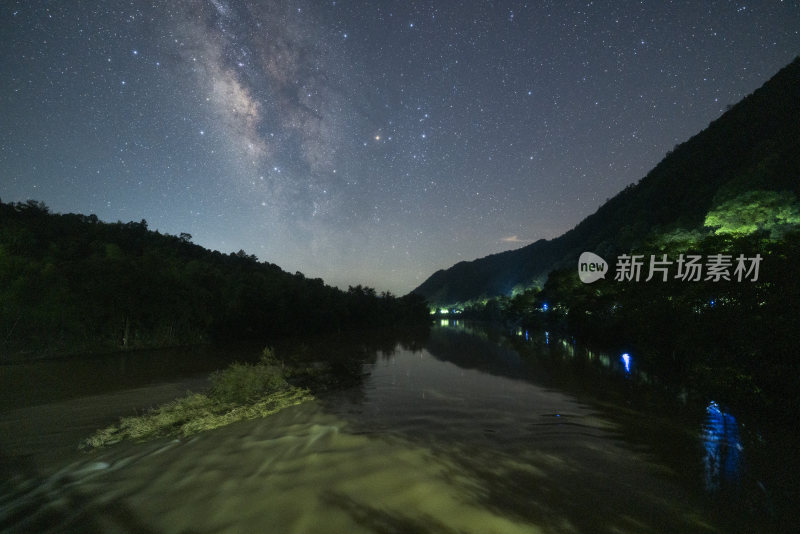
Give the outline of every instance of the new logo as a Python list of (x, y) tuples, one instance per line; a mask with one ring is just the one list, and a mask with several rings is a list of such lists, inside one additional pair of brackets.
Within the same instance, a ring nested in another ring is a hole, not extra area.
[(608, 264), (603, 258), (591, 252), (584, 252), (579, 256), (578, 267), (578, 272), (580, 279), (583, 283), (592, 283), (601, 278), (605, 278), (608, 271)]

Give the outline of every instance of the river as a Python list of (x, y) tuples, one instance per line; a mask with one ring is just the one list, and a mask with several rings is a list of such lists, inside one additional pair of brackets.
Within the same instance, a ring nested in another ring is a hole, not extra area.
[[(364, 362), (362, 383), (259, 420), (242, 422), (186, 439), (162, 439), (147, 443), (125, 443), (88, 454), (75, 451), (78, 441), (99, 426), (204, 385), (203, 375), (219, 363), (219, 355), (126, 356), (126, 365), (95, 362), (102, 372), (81, 374), (87, 362), (41, 362), (4, 369), (0, 385), (16, 388), (17, 395), (4, 395), (0, 411), (3, 481), (0, 490), (0, 530), (15, 532), (378, 532), (573, 533), (770, 531), (782, 522), (770, 497), (771, 487), (748, 472), (749, 434), (736, 417), (711, 398), (698, 403), (669, 397), (638, 368), (636, 355), (595, 354), (544, 333), (513, 332), (508, 336), (448, 320), (434, 326), (428, 335), (303, 345), (305, 352), (357, 355)], [(57, 391), (31, 393), (20, 402), (24, 391), (35, 391), (43, 377), (59, 378)]]

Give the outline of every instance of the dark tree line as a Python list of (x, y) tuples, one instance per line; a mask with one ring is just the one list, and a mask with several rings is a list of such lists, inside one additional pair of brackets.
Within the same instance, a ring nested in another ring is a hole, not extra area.
[(23, 203), (0, 204), (0, 354), (6, 357), (29, 353), (66, 353), (241, 340), (263, 341), (283, 336), (427, 321), (427, 304), (418, 296), (397, 297), (359, 286), (344, 291), (325, 285), (321, 279), (309, 279), (299, 272), (293, 275), (242, 251), (230, 254), (207, 250), (191, 242), (191, 235), (171, 236), (148, 230), (146, 221), (110, 224), (99, 221), (95, 215), (51, 214), (44, 204), (33, 200)]

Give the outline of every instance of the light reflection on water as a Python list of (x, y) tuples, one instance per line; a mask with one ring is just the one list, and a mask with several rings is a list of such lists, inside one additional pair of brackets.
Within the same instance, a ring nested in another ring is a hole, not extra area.
[[(704, 419), (701, 426), (700, 439), (703, 450), (703, 483), (706, 490), (713, 493), (726, 489), (735, 489), (739, 484), (743, 469), (744, 459), (744, 450), (736, 417), (720, 408), (719, 404), (712, 400), (706, 407)], [(583, 356), (587, 361), (598, 361), (603, 367), (610, 368), (612, 364), (611, 356), (603, 353), (596, 354), (589, 349), (584, 349)], [(620, 364), (618, 370), (628, 376), (632, 373), (633, 357), (627, 352), (621, 354), (618, 360)], [(562, 338), (561, 343), (565, 357), (575, 357), (574, 346)], [(515, 333), (517, 337), (523, 337), (526, 341), (530, 341), (528, 331), (518, 328)], [(646, 383), (651, 380), (646, 372), (639, 371), (636, 379)], [(545, 344), (549, 345), (550, 338), (549, 332), (545, 332)]]
[(630, 354), (624, 352), (621, 356), (621, 360), (623, 363), (626, 374), (630, 374), (631, 370), (631, 358)]
[(502, 348), (484, 334), (449, 336), (434, 331), (425, 349), (387, 351), (365, 367), (370, 373), (358, 392), (342, 391), (312, 403), (291, 408), (267, 419), (239, 423), (183, 441), (164, 440), (148, 444), (126, 444), (80, 458), (41, 484), (29, 484), (26, 490), (3, 500), (5, 512), (0, 512), (0, 530), (12, 515), (31, 513), (21, 526), (37, 528), (54, 517), (74, 531), (89, 530), (188, 532), (253, 531), (296, 532), (639, 532), (646, 531), (711, 532), (708, 522), (676, 483), (670, 470), (630, 447), (612, 423), (570, 395), (516, 378), (523, 363), (516, 351)]
[(702, 439), (705, 455), (703, 460), (705, 468), (705, 486), (710, 491), (717, 491), (724, 488), (737, 485), (740, 477), (743, 459), (743, 447), (741, 443), (738, 423), (734, 416), (722, 410), (715, 401), (711, 401), (706, 409), (706, 417), (702, 426)]
[[(736, 417), (720, 408), (719, 404), (712, 400), (706, 407), (704, 419), (701, 426), (700, 439), (703, 450), (703, 483), (706, 490), (713, 493), (726, 489), (735, 489), (739, 484), (744, 464), (744, 450)], [(605, 368), (612, 368), (612, 358), (607, 354), (601, 353), (597, 354), (589, 349), (584, 349), (583, 356), (587, 361), (597, 361)], [(627, 352), (621, 354), (617, 360), (620, 364), (618, 370), (628, 376), (632, 375), (633, 357)], [(565, 352), (564, 357), (575, 357), (574, 347), (565, 339), (561, 339), (561, 345)], [(640, 370), (636, 373), (638, 380), (645, 383), (650, 382), (650, 376), (645, 372)], [(530, 341), (528, 332), (518, 328), (515, 333), (517, 337), (524, 337), (525, 341)], [(545, 344), (549, 345), (550, 338), (549, 332), (545, 332)]]

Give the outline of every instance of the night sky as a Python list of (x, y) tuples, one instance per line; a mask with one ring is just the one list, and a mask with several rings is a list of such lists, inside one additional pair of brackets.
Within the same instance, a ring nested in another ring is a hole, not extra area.
[(109, 222), (147, 219), (150, 228), (169, 234), (191, 233), (195, 243), (227, 253), (243, 249), (290, 272), (299, 271), (343, 288), (360, 283), (404, 295), (439, 268), (562, 234), (630, 183), (637, 181), (677, 144), (688, 139), (800, 54), (800, 3), (792, 1), (736, 2), (379, 2), (166, 1), (44, 2), (25, 0), (0, 4), (0, 198), (5, 202), (38, 199), (57, 212), (92, 213)]

